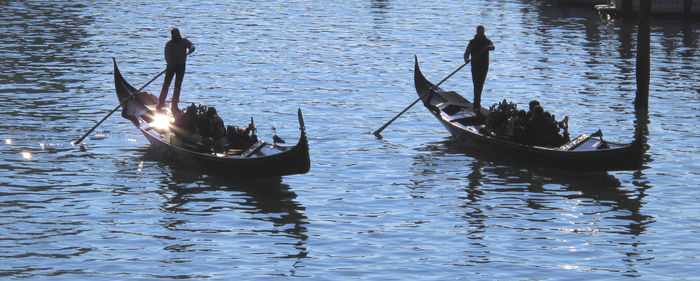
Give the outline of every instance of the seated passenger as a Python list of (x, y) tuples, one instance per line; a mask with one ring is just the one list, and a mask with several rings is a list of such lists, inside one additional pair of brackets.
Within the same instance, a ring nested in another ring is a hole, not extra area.
[(549, 123), (545, 118), (543, 107), (536, 105), (530, 113), (526, 128), (526, 144), (531, 145), (535, 145), (540, 146), (547, 145), (549, 138), (550, 132), (548, 124)]

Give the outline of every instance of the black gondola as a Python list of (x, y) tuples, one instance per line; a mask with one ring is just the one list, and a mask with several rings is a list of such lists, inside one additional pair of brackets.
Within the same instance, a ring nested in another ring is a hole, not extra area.
[[(499, 157), (511, 158), (521, 163), (525, 163), (530, 166), (551, 168), (574, 171), (598, 171), (635, 170), (640, 168), (642, 163), (642, 143), (638, 139), (628, 144), (622, 144), (605, 141), (600, 134), (587, 135), (582, 134), (574, 138), (562, 146), (554, 147), (527, 145), (483, 133), (480, 129), (483, 125), (483, 118), (474, 113), (473, 104), (455, 92), (449, 92), (436, 87), (423, 76), (416, 56), (415, 60), (414, 81), (416, 90), (424, 105), (441, 123), (463, 147), (481, 152), (499, 155)], [(486, 108), (480, 108), (481, 115), (485, 116), (490, 113)]]
[[(158, 99), (153, 95), (143, 92), (133, 95), (137, 90), (124, 79), (119, 70), (115, 59), (114, 64), (114, 77), (117, 96), (123, 107), (122, 116), (132, 122), (148, 140), (154, 148), (164, 156), (184, 161), (194, 162), (204, 167), (225, 171), (229, 174), (242, 177), (275, 177), (296, 174), (303, 174), (309, 171), (310, 165), (309, 148), (301, 109), (298, 110), (298, 119), (301, 133), (297, 145), (286, 147), (256, 139), (246, 147), (216, 152), (204, 152), (184, 143), (180, 142), (173, 131), (173, 125), (168, 123), (163, 129), (155, 126), (156, 120), (154, 113)], [(165, 112), (166, 120), (172, 120), (172, 114), (169, 110)], [(169, 104), (165, 108), (170, 108)]]

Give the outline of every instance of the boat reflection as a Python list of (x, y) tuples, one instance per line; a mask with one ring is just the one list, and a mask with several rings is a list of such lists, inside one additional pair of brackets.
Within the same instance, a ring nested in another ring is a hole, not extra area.
[[(196, 166), (160, 159), (156, 153), (149, 149), (144, 154), (143, 159), (157, 164), (167, 175), (163, 177), (161, 186), (168, 187), (158, 192), (166, 199), (162, 205), (162, 209), (169, 213), (175, 214), (192, 213), (219, 213), (229, 211), (242, 212), (250, 216), (237, 217), (238, 221), (248, 219), (271, 224), (266, 227), (257, 227), (248, 231), (274, 236), (282, 235), (297, 241), (284, 243), (284, 245), (293, 245), (294, 251), (276, 258), (286, 258), (297, 259), (294, 266), (307, 256), (308, 251), (306, 245), (308, 220), (304, 213), (306, 208), (296, 201), (297, 194), (291, 190), (289, 185), (283, 183), (281, 177), (248, 179), (232, 176), (225, 171), (208, 169)], [(177, 227), (180, 222), (174, 220), (170, 223), (166, 223), (165, 228)], [(223, 213), (224, 217), (230, 216)]]
[(496, 192), (517, 192), (535, 195), (520, 199), (526, 202), (527, 208), (535, 210), (550, 208), (544, 206), (556, 201), (585, 199), (577, 204), (590, 204), (592, 199), (597, 206), (603, 206), (615, 211), (614, 219), (629, 221), (622, 232), (632, 235), (640, 235), (646, 231), (646, 227), (652, 218), (641, 213), (646, 189), (651, 188), (647, 184), (637, 184), (644, 178), (642, 170), (634, 172), (631, 186), (623, 183), (613, 175), (606, 172), (584, 173), (531, 168), (522, 163), (498, 162), (503, 160), (483, 152), (471, 152), (466, 155), (456, 142), (450, 139), (442, 141), (430, 143), (419, 149), (424, 152), (414, 158), (414, 168), (425, 174), (443, 173), (449, 177), (461, 176), (464, 183), (465, 198), (471, 209), (485, 199), (492, 199), (497, 195), (487, 193)]
[[(470, 242), (469, 249), (464, 251), (465, 264), (481, 264), (494, 262), (491, 252), (492, 248), (514, 248), (521, 252), (533, 251), (538, 253), (567, 246), (572, 251), (587, 251), (591, 244), (606, 246), (613, 256), (623, 256), (616, 263), (623, 263), (634, 273), (640, 261), (651, 258), (645, 250), (647, 229), (655, 218), (642, 212), (645, 203), (646, 191), (650, 186), (641, 169), (634, 172), (621, 172), (617, 175), (624, 180), (605, 172), (589, 173), (576, 173), (554, 172), (541, 169), (532, 169), (500, 163), (485, 156), (472, 158), (462, 153), (457, 142), (447, 139), (443, 141), (430, 143), (420, 148), (421, 153), (415, 155), (413, 168), (417, 173), (416, 177), (436, 178), (434, 174), (444, 175), (441, 185), (455, 184), (461, 218), (453, 228), (464, 231)], [(420, 187), (433, 188), (436, 183), (429, 181), (416, 181)], [(605, 265), (594, 266), (593, 270), (609, 270)], [(600, 236), (620, 238), (598, 240)], [(569, 267), (568, 262), (558, 266)], [(494, 236), (499, 243), (494, 245)], [(602, 257), (608, 254), (598, 253)]]

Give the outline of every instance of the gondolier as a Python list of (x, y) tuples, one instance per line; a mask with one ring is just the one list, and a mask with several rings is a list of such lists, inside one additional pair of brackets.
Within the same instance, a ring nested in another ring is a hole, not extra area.
[(195, 50), (195, 46), (187, 38), (182, 38), (178, 28), (173, 28), (171, 31), (171, 40), (168, 41), (165, 46), (165, 59), (167, 63), (166, 72), (162, 89), (159, 97), (159, 101), (156, 109), (159, 110), (165, 105), (165, 100), (167, 96), (170, 84), (174, 75), (176, 76), (171, 105), (172, 112), (179, 112), (178, 104), (181, 87), (185, 73), (186, 57)]
[(477, 34), (470, 40), (465, 52), (464, 57), (465, 63), (469, 62), (470, 57), (471, 59), (471, 68), (474, 90), (474, 97), (473, 102), (474, 106), (474, 110), (478, 115), (480, 112), (480, 104), (483, 87), (487, 75), (489, 64), (489, 51), (495, 49), (492, 41), (485, 36), (485, 30), (483, 26), (479, 25), (477, 28)]

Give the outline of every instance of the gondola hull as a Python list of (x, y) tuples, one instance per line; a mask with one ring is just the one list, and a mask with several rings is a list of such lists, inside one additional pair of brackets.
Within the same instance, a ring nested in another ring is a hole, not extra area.
[(308, 173), (310, 166), (309, 147), (301, 110), (298, 110), (298, 115), (300, 130), (300, 138), (296, 145), (289, 147), (284, 147), (263, 141), (258, 141), (246, 150), (234, 155), (223, 153), (216, 153), (202, 152), (182, 144), (176, 140), (176, 136), (171, 129), (160, 129), (153, 126), (153, 114), (157, 100), (155, 96), (144, 93), (139, 93), (135, 95), (136, 89), (125, 80), (118, 69), (116, 61), (114, 61), (114, 69), (115, 87), (118, 98), (123, 107), (122, 116), (132, 122), (148, 140), (154, 150), (164, 157), (189, 164), (195, 164), (203, 167), (225, 171), (228, 175), (243, 177), (277, 177), (287, 175)]
[[(461, 146), (471, 151), (496, 155), (500, 158), (510, 160), (533, 167), (542, 167), (574, 171), (596, 171), (635, 170), (641, 168), (642, 158), (642, 141), (636, 140), (628, 144), (621, 144), (605, 141), (600, 138), (585, 135), (581, 135), (561, 147), (548, 147), (528, 145), (518, 143), (491, 135), (486, 135), (480, 132), (479, 127), (483, 125), (483, 119), (476, 116), (473, 108), (473, 104), (455, 92), (448, 92), (437, 87), (431, 90), (434, 85), (426, 79), (421, 72), (416, 58), (415, 64), (414, 79), (416, 90), (424, 105), (441, 123)], [(480, 108), (482, 115), (488, 115), (488, 110)], [(434, 94), (428, 93), (430, 89)]]

